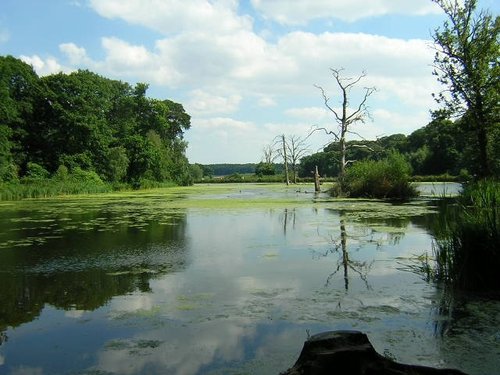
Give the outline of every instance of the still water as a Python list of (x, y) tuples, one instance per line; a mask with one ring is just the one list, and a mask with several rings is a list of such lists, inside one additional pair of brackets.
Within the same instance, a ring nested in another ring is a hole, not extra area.
[(497, 374), (500, 361), (500, 303), (473, 297), (450, 296), (408, 269), (418, 255), (432, 254), (432, 223), (436, 213), (431, 201), (423, 198), (404, 204), (354, 200), (331, 200), (325, 195), (314, 196), (307, 188), (248, 185), (227, 185), (161, 190), (149, 192), (0, 203), (0, 374), (276, 374), (292, 366), (309, 334), (338, 329), (355, 329), (365, 331), (379, 353), (402, 362), (460, 369), (471, 374)]

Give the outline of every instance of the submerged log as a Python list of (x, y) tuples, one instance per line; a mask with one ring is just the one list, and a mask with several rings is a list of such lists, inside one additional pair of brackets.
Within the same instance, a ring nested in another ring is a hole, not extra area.
[(311, 336), (305, 343), (301, 353), (295, 365), (281, 375), (467, 375), (461, 371), (449, 369), (437, 369), (429, 367), (401, 364), (393, 361), (377, 353), (366, 335), (358, 331), (332, 331)]

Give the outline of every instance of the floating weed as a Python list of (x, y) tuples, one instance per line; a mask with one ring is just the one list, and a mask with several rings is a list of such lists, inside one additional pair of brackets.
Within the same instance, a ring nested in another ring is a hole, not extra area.
[(161, 306), (157, 305), (150, 309), (140, 309), (133, 311), (124, 311), (120, 310), (116, 311), (111, 311), (109, 314), (110, 319), (115, 320), (128, 320), (136, 318), (146, 319), (150, 319), (155, 318), (161, 314), (162, 310)]
[(205, 305), (212, 300), (215, 294), (213, 293), (198, 293), (191, 295), (178, 295), (176, 298), (176, 303), (175, 307), (177, 310), (186, 311), (195, 310), (201, 308), (201, 304)]
[(261, 256), (265, 259), (275, 259), (280, 255), (277, 253), (273, 252), (269, 252), (262, 255), (264, 256)]
[(105, 344), (105, 350), (118, 351), (128, 350), (130, 354), (139, 354), (139, 352), (144, 352), (145, 350), (158, 348), (165, 341), (157, 340), (146, 340), (132, 340), (128, 341), (122, 340), (113, 340)]

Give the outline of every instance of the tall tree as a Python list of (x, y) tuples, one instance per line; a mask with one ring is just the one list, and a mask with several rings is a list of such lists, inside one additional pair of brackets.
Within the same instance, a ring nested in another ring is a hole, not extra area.
[(28, 126), (33, 122), (35, 97), (40, 96), (41, 87), (39, 78), (31, 66), (11, 56), (0, 56), (0, 126), (6, 127), (1, 130), (0, 143), (0, 147), (2, 150), (3, 160), (2, 164), (4, 169), (9, 165), (15, 169), (26, 164), (28, 151), (25, 145), (26, 139), (29, 134)]
[(492, 16), (489, 12), (477, 9), (478, 0), (433, 0), (445, 12), (447, 19), (441, 28), (436, 29), (433, 35), (436, 52), (434, 62), (434, 72), (439, 82), (446, 86), (447, 90), (435, 96), (436, 100), (451, 114), (463, 116), (467, 125), (473, 133), (477, 146), (478, 177), (485, 177), (491, 174), (490, 159), (488, 155), (488, 144), (489, 134), (494, 127), (498, 127), (500, 114), (499, 107), (500, 91), (499, 42), (500, 18)]
[(327, 95), (326, 91), (321, 86), (315, 85), (321, 92), (324, 102), (325, 107), (332, 113), (337, 124), (336, 129), (329, 130), (325, 128), (320, 128), (330, 135), (334, 136), (334, 142), (338, 142), (340, 150), (339, 173), (339, 179), (341, 187), (345, 174), (345, 169), (349, 162), (346, 157), (347, 149), (347, 140), (346, 138), (348, 134), (358, 134), (351, 129), (351, 126), (359, 122), (364, 123), (369, 116), (367, 104), (367, 99), (377, 90), (373, 87), (365, 87), (363, 93), (360, 103), (355, 107), (350, 107), (349, 96), (353, 87), (366, 77), (365, 72), (356, 77), (343, 77), (341, 73), (343, 69), (335, 69), (331, 68), (330, 71), (341, 93), (341, 108), (337, 109), (331, 104), (330, 99)]

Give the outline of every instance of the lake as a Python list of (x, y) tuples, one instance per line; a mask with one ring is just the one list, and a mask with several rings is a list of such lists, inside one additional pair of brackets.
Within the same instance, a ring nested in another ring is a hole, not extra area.
[[(102, 195), (53, 198), (0, 203), (0, 374), (277, 374), (293, 365), (307, 336), (327, 330), (354, 329), (367, 333), (378, 352), (396, 361), (439, 367), (453, 367), (472, 374), (496, 374), (500, 360), (500, 302), (477, 297), (449, 295), (414, 271), (422, 254), (432, 255), (432, 229), (436, 216), (435, 196), (442, 196), (440, 188), (422, 187), (425, 196), (403, 205), (372, 200), (332, 199), (326, 194), (314, 195), (312, 186), (235, 185), (210, 185)], [(446, 194), (458, 191), (459, 185), (445, 185)]]

